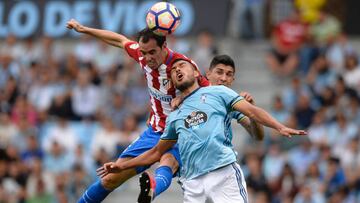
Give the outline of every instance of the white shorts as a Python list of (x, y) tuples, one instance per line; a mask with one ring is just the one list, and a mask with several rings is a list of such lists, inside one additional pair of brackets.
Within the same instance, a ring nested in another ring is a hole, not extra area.
[(240, 167), (237, 163), (233, 163), (226, 166), (216, 170), (210, 172), (194, 179), (180, 181), (182, 185), (184, 192), (184, 203), (247, 203), (248, 201), (246, 186), (246, 183), (242, 171)]

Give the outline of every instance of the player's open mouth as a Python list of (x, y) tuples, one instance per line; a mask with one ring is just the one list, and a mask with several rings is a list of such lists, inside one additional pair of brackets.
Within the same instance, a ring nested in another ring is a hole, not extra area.
[(182, 80), (183, 79), (183, 75), (181, 73), (177, 73), (177, 80)]

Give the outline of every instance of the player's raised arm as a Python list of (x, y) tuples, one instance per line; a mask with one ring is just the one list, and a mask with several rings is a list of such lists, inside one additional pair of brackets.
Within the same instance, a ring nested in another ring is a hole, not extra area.
[(145, 152), (139, 156), (124, 162), (116, 163), (112, 162), (106, 163), (101, 167), (97, 170), (97, 174), (99, 177), (103, 177), (110, 173), (117, 173), (123, 170), (134, 168), (140, 166), (145, 166), (150, 165), (160, 160), (161, 156), (171, 148), (176, 142), (177, 141), (160, 140), (156, 146), (149, 150)]
[(103, 41), (110, 45), (122, 48), (124, 48), (125, 44), (130, 41), (130, 40), (123, 35), (116, 33), (111, 31), (98, 29), (87, 27), (81, 24), (77, 21), (73, 19), (71, 19), (71, 20), (67, 22), (67, 28), (69, 29), (73, 29), (76, 31), (80, 33), (88, 34), (102, 40)]
[(274, 129), (278, 131), (283, 135), (287, 137), (291, 137), (293, 135), (307, 135), (306, 131), (302, 130), (297, 130), (289, 128), (280, 123), (267, 112), (261, 108), (258, 107), (251, 104), (245, 100), (242, 100), (237, 102), (233, 105), (233, 109), (237, 111), (241, 112), (247, 116), (251, 119), (255, 120), (257, 122)]

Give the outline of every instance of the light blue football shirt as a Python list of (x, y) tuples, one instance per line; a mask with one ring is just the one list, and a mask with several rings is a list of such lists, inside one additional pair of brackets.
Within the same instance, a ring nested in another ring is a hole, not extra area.
[(211, 86), (199, 88), (186, 97), (180, 107), (169, 115), (167, 119), (165, 131), (161, 137), (162, 140), (177, 140), (183, 167), (180, 175), (186, 179), (192, 179), (209, 172), (236, 161), (236, 154), (231, 144), (231, 139), (229, 144), (227, 140), (229, 139), (229, 127), (227, 119), (232, 118), (229, 114), (233, 110), (232, 106), (243, 98), (232, 90), (224, 86)]

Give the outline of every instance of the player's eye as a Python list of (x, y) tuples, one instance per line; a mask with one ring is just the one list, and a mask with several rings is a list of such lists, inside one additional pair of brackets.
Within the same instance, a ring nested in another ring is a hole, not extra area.
[(234, 75), (234, 73), (230, 72), (226, 74), (228, 77), (233, 77)]

